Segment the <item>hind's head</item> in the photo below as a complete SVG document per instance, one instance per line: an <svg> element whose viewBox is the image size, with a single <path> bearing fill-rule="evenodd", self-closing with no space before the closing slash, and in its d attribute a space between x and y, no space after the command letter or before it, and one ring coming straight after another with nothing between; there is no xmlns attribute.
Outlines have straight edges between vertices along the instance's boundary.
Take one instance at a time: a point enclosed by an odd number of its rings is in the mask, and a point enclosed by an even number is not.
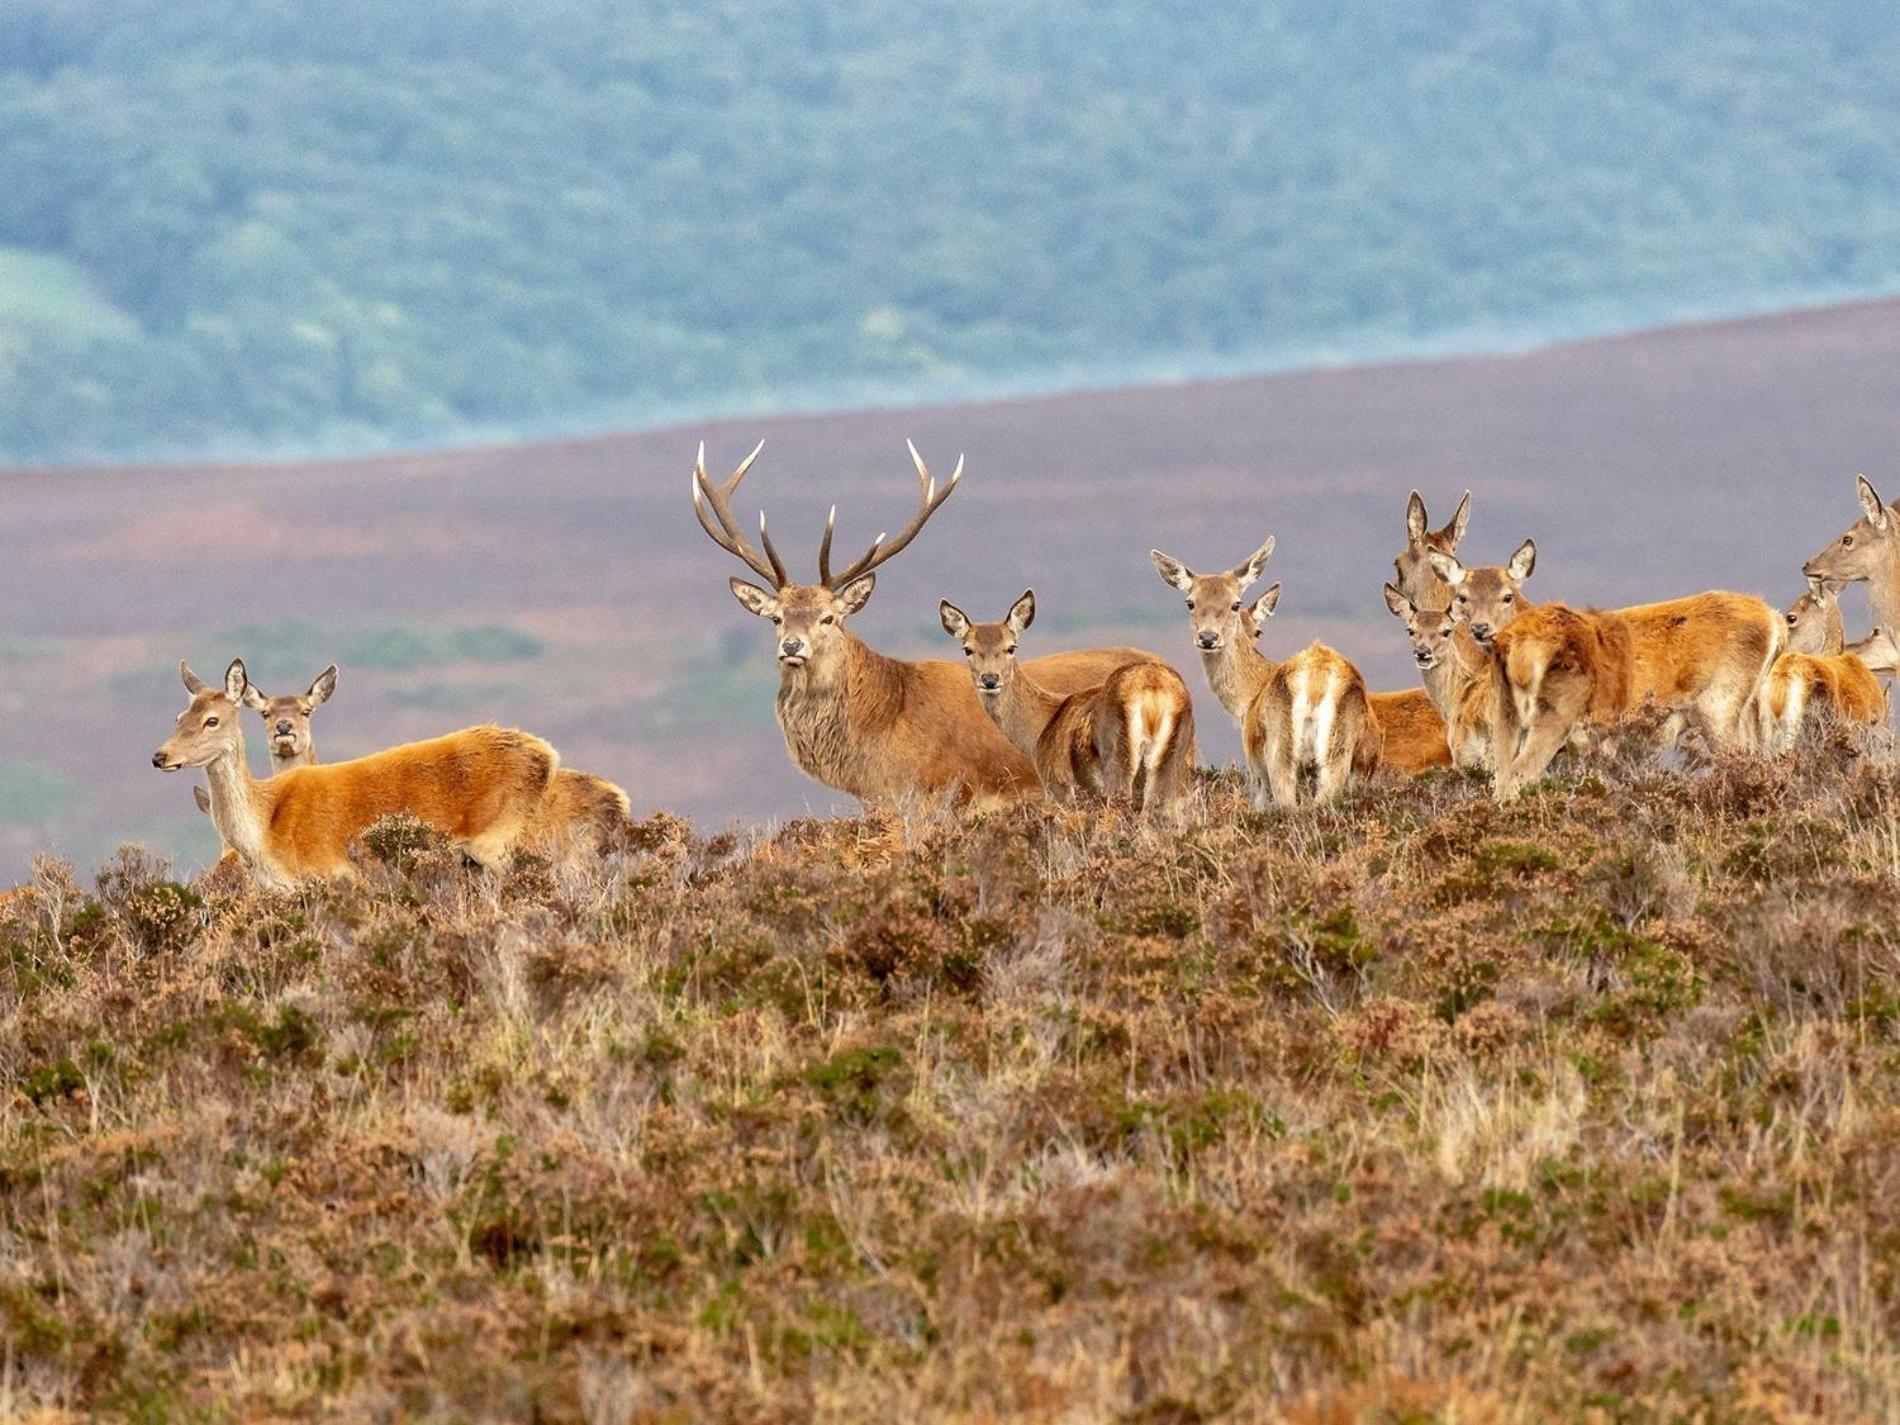
<svg viewBox="0 0 1900 1425"><path fill-rule="evenodd" d="M1012 606L1003 620L989 623L974 622L947 600L940 602L940 621L947 634L961 643L976 691L986 703L1007 693L1018 670L1017 652L1020 635L1032 624L1035 614L1035 596L1031 589L1025 592Z"/></svg>
<svg viewBox="0 0 1900 1425"><path fill-rule="evenodd" d="M1384 595L1389 611L1404 622L1416 664L1423 671L1433 670L1450 659L1454 651L1455 621L1449 607L1422 609L1393 584L1385 584Z"/></svg>
<svg viewBox="0 0 1900 1425"><path fill-rule="evenodd" d="M1844 620L1838 599L1838 587L1817 576L1808 576L1808 590L1791 605L1786 613L1788 652L1817 655L1828 655L1841 652L1845 642Z"/></svg>
<svg viewBox="0 0 1900 1425"><path fill-rule="evenodd" d="M175 732L153 753L152 765L168 773L190 767L204 767L233 752L242 760L243 746L239 715L248 683L242 660L233 660L227 670L222 688L205 683L183 662L179 672L190 697L187 708L177 716Z"/></svg>
<svg viewBox="0 0 1900 1425"><path fill-rule="evenodd" d="M1470 514L1471 491L1465 491L1451 519L1437 531L1430 530L1422 496L1415 489L1409 497L1406 509L1407 544L1394 561L1396 589L1415 605L1426 610L1444 607L1450 600L1449 590L1431 563L1432 555L1455 556L1467 528Z"/></svg>
<svg viewBox="0 0 1900 1425"><path fill-rule="evenodd" d="M1486 644L1512 621L1523 606L1521 587L1534 570L1536 555L1535 543L1527 538L1505 566L1465 567L1454 557L1437 554L1430 555L1431 566L1451 590L1451 615L1456 622L1466 624L1479 643Z"/></svg>
<svg viewBox="0 0 1900 1425"><path fill-rule="evenodd" d="M1244 593L1258 579L1274 549L1275 541L1271 535L1246 559L1231 569L1200 575L1156 549L1149 555L1164 581L1185 596L1195 648L1204 654L1219 652L1232 647L1252 645L1279 595L1277 584L1251 606L1244 603Z"/></svg>
<svg viewBox="0 0 1900 1425"><path fill-rule="evenodd" d="M316 708L329 699L335 688L339 670L333 663L321 673L304 693L269 697L247 684L243 697L243 705L261 714L269 741L273 763L279 765L304 763L312 759L313 751L311 719Z"/></svg>

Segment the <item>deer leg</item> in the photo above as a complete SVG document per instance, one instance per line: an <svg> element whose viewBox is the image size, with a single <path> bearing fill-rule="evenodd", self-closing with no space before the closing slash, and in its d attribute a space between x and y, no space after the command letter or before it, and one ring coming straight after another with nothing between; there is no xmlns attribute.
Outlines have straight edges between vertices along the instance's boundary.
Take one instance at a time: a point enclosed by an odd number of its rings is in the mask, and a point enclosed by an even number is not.
<svg viewBox="0 0 1900 1425"><path fill-rule="evenodd" d="M1510 768L1508 793L1501 781L1498 795L1500 800L1510 800L1527 784L1541 777L1568 738L1570 729L1563 717L1555 715L1547 715L1528 729L1521 749Z"/></svg>

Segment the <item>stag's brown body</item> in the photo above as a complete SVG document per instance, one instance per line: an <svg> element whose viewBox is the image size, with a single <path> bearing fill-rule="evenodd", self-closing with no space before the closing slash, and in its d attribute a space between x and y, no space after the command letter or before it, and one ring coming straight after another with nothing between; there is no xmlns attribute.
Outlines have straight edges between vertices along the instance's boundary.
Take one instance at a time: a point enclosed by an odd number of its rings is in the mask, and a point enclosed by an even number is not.
<svg viewBox="0 0 1900 1425"><path fill-rule="evenodd" d="M815 780L869 803L919 793L929 796L951 793L961 800L987 801L1033 794L1040 784L1035 766L1005 738L982 709L964 667L941 660L910 662L881 655L846 631L845 646L823 682L801 669L782 669L777 705L778 720L793 764ZM1152 655L1128 646L1058 653L1025 662L1023 668L1048 691L1064 697L1098 686L1124 665L1152 660Z"/></svg>

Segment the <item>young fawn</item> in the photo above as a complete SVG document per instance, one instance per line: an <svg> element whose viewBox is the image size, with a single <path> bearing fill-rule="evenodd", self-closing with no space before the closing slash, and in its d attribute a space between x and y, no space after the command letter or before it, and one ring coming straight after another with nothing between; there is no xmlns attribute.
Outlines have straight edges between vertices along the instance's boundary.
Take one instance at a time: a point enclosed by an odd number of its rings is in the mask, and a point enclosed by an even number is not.
<svg viewBox="0 0 1900 1425"><path fill-rule="evenodd" d="M792 762L812 779L869 803L911 795L951 793L961 800L996 801L1034 793L1035 771L985 716L964 672L945 660L910 662L881 655L854 636L845 622L864 607L875 587L877 568L903 550L959 484L963 462L940 489L912 444L910 451L921 491L917 511L896 537L879 536L859 559L834 571L831 561L835 506L819 546L817 583L801 583L790 578L760 517L758 545L744 532L730 505L740 483L760 451L757 447L723 483L707 476L702 444L693 475L694 512L707 535L767 582L764 587L733 577L731 591L744 608L771 623L779 671L776 716ZM1030 664L1037 681L1060 694L1094 686L1124 664L1152 657L1134 648L1106 648L1049 655Z"/></svg>
<svg viewBox="0 0 1900 1425"><path fill-rule="evenodd" d="M1199 575L1157 549L1150 556L1164 581L1184 594L1208 682L1225 709L1238 721L1257 806L1293 807L1300 802L1303 774L1312 773L1314 801L1325 802L1335 798L1354 774L1368 778L1379 766L1382 736L1361 675L1341 654L1317 643L1279 663L1255 647L1262 628L1278 602L1281 587L1276 584L1244 609L1241 596L1258 578L1275 546L1271 537L1244 562L1227 572Z"/></svg>
<svg viewBox="0 0 1900 1425"><path fill-rule="evenodd" d="M1783 619L1758 598L1721 591L1612 611L1577 611L1561 605L1531 606L1521 593L1535 566L1535 544L1527 539L1505 567L1467 568L1454 557L1433 553L1429 562L1452 591L1452 613L1487 650L1495 666L1491 760L1496 795L1506 800L1540 776L1564 745L1650 702L1672 714L1665 740L1672 742L1684 721L1692 716L1715 746L1750 746L1756 740L1755 700L1786 639Z"/></svg>
<svg viewBox="0 0 1900 1425"><path fill-rule="evenodd" d="M1854 725L1881 726L1887 719L1886 695L1865 658L1845 649L1845 629L1836 588L1819 576L1808 576L1808 591L1797 599L1786 614L1788 650L1776 660L1757 702L1762 749L1777 754L1793 747L1810 717L1827 717ZM1876 637L1865 641L1871 657L1881 656Z"/></svg>
<svg viewBox="0 0 1900 1425"><path fill-rule="evenodd" d="M201 766L208 776L211 814L222 837L263 885L283 889L309 877L349 873L348 844L379 817L394 814L414 815L454 840L473 861L496 868L536 822L558 762L554 750L543 740L513 729L478 727L341 763L295 766L265 780L254 779L249 771L239 716L248 682L241 659L231 662L221 688L200 686L178 718L175 733L153 754L153 765L167 772Z"/></svg>
<svg viewBox="0 0 1900 1425"><path fill-rule="evenodd" d="M1035 619L1034 591L1026 591L999 623L975 623L948 600L940 602L940 622L947 633L962 643L973 685L985 710L1006 739L1033 765L1046 792L1057 801L1072 801L1079 797L1126 798L1141 810L1179 816L1191 782L1196 755L1192 701L1179 672L1158 661L1134 661L1114 670L1099 685L1064 695L1041 684L1017 658L1018 640Z"/></svg>

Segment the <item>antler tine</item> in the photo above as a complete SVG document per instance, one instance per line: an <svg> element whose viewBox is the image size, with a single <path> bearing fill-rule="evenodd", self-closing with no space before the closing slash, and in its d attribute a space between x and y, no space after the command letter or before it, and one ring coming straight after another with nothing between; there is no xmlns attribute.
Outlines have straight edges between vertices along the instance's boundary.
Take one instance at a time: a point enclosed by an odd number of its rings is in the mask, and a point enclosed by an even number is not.
<svg viewBox="0 0 1900 1425"><path fill-rule="evenodd" d="M830 508L820 545L818 559L820 584L829 586L831 577L830 566L830 552L835 531L837 508L834 503Z"/></svg>
<svg viewBox="0 0 1900 1425"><path fill-rule="evenodd" d="M783 564L769 536L765 512L761 510L759 520L760 539L766 556L770 563L773 576L776 580L778 588L785 588L790 582L786 575Z"/></svg>
<svg viewBox="0 0 1900 1425"><path fill-rule="evenodd" d="M775 581L774 588L784 588L787 582L782 564L773 552L769 558L758 550L743 533L731 509L731 496L764 447L762 439L727 480L716 484L706 473L704 462L704 443L700 444L692 479L694 512L703 530L720 546L740 559L756 574Z"/></svg>
<svg viewBox="0 0 1900 1425"><path fill-rule="evenodd" d="M960 454L956 467L948 481L940 491L913 442L907 440L907 446L918 474L922 497L918 511L900 532L887 543L887 536L881 533L864 555L837 575L822 579L826 586L836 590L883 564L907 546L935 511L956 488L964 470L964 457Z"/></svg>

